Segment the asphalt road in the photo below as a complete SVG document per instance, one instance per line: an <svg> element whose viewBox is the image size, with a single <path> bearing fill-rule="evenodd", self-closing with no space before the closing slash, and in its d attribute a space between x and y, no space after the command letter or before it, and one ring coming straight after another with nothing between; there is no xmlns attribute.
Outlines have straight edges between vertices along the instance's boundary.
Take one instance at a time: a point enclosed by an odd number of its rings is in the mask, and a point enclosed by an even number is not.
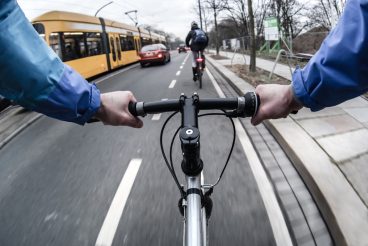
<svg viewBox="0 0 368 246"><path fill-rule="evenodd" d="M139 130L126 127L111 127L96 123L84 126L79 126L43 117L21 133L0 151L0 245L95 245L98 236L113 199L130 161L134 158L141 158L142 162L127 201L113 240L113 245L181 245L182 237L182 219L177 206L179 194L174 182L164 164L159 147L159 135L162 124L169 114L162 114L158 120L153 120L151 115L144 118L144 128ZM255 181L244 153L238 139L229 166L221 182L214 192L213 196L214 206L209 228L211 245L276 245L266 212ZM204 85L201 91L191 78L190 56L181 70L180 68L187 55L173 52L171 62L165 65L152 66L144 68L135 67L126 71L118 72L99 83L98 87L104 92L118 90L131 90L138 100L150 101L165 98L178 98L181 92L190 95L196 90L201 97L219 97L206 74L204 76ZM201 142L201 153L205 166L204 172L206 182L214 182L224 164L232 138L232 128L227 118L211 116L200 118ZM165 136L167 149L173 133L181 120L177 116L169 125ZM180 173L180 149L177 140L174 149L176 170ZM172 80L178 80L173 88L168 88Z"/></svg>

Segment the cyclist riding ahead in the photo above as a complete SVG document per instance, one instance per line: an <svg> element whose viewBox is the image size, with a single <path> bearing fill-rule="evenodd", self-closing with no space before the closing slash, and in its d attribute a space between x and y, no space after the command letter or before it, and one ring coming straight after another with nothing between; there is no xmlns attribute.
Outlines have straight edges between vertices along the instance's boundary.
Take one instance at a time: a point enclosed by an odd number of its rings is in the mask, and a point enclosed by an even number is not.
<svg viewBox="0 0 368 246"><path fill-rule="evenodd" d="M198 27L198 25L194 20L191 24L191 29L186 38L186 46L191 48L192 54L192 62L193 80L196 81L197 79L197 70L196 66L197 66L196 62L196 58L198 57L200 51L202 53L203 63L203 69L205 66L205 62L203 52L203 50L207 47L209 39L206 33Z"/></svg>

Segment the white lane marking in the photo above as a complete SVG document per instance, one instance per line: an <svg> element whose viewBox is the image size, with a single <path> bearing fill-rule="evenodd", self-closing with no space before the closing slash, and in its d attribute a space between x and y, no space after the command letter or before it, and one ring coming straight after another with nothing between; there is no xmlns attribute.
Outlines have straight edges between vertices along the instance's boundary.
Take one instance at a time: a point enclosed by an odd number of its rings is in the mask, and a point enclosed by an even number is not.
<svg viewBox="0 0 368 246"><path fill-rule="evenodd" d="M176 80L172 80L171 84L170 82L169 88L174 88L175 84L176 84Z"/></svg>
<svg viewBox="0 0 368 246"><path fill-rule="evenodd" d="M180 69L184 68L182 67L184 66L180 66Z"/></svg>
<svg viewBox="0 0 368 246"><path fill-rule="evenodd" d="M113 240L121 217L127 200L131 189L133 185L141 164L142 159L132 159L130 162L117 190L114 197L104 221L96 242L95 246L108 246L112 245Z"/></svg>
<svg viewBox="0 0 368 246"><path fill-rule="evenodd" d="M157 114L154 114L152 117L153 122L154 121L158 121L160 119L161 115L161 113Z"/></svg>
<svg viewBox="0 0 368 246"><path fill-rule="evenodd" d="M176 74L176 76L179 76L181 72L182 71L178 71Z"/></svg>
<svg viewBox="0 0 368 246"><path fill-rule="evenodd" d="M115 72L100 79L92 81L93 82L97 84L98 84L103 81L119 74L127 71L138 66L139 66L139 64L135 64L133 65L132 65L116 72Z"/></svg>
<svg viewBox="0 0 368 246"><path fill-rule="evenodd" d="M220 97L221 98L225 98L225 95L221 89L218 84L215 80L211 72L206 68L205 70L207 73L216 91Z"/></svg>
<svg viewBox="0 0 368 246"><path fill-rule="evenodd" d="M272 186L264 170L256 152L251 142L239 120L240 119L234 119L234 124L235 122L237 136L240 141L256 181L268 215L273 233L275 238L276 244L279 246L293 246L292 241L283 215ZM207 68L206 70L215 89L221 98L226 98L223 92L216 81Z"/></svg>
<svg viewBox="0 0 368 246"><path fill-rule="evenodd" d="M237 136L240 141L256 181L262 198L268 215L269 219L276 243L279 246L293 246L292 241L283 215L272 186L265 172L254 148L251 142L239 120L240 119L233 119L236 127Z"/></svg>
<svg viewBox="0 0 368 246"><path fill-rule="evenodd" d="M168 99L169 98L165 98L161 99L161 101L167 101Z"/></svg>

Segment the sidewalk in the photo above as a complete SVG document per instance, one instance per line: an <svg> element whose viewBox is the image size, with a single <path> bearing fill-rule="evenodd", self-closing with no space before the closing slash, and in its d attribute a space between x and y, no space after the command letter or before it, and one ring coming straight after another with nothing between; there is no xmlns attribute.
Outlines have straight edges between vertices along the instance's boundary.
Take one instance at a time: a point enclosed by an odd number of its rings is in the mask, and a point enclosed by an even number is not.
<svg viewBox="0 0 368 246"><path fill-rule="evenodd" d="M360 97L334 107L328 108L318 112L312 112L308 109L302 109L297 114L284 119L266 121L266 125L283 147L307 185L319 207L337 245L368 245L368 101ZM232 73L225 65L230 65L233 53L220 52L221 55L230 58L222 60L207 59L240 93L255 89L249 84ZM278 63L275 73L290 80L291 77L289 67ZM268 71L272 70L273 62L257 58L257 66ZM236 54L232 64L244 64L244 56ZM245 56L248 65L250 56Z"/></svg>

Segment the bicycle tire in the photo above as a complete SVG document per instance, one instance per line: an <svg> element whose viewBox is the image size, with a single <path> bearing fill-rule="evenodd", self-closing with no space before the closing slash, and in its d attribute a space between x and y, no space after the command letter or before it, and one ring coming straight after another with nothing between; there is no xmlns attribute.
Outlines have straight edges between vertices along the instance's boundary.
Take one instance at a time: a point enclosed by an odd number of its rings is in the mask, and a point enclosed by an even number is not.
<svg viewBox="0 0 368 246"><path fill-rule="evenodd" d="M199 64L197 67L198 80L199 84L199 89L202 89L202 78L203 74L201 69Z"/></svg>

